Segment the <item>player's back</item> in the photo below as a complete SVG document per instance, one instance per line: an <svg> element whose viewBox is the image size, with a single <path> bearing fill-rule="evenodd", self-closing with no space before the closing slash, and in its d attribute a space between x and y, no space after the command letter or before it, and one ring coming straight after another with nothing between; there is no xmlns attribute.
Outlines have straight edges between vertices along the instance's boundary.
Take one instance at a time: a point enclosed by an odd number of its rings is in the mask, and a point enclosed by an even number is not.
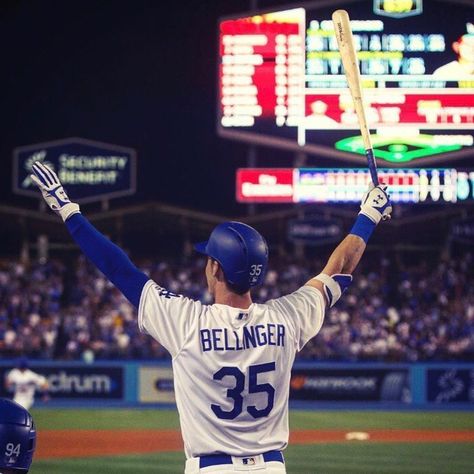
<svg viewBox="0 0 474 474"><path fill-rule="evenodd" d="M175 390L187 454L192 457L219 452L234 455L255 454L285 447L288 434L287 409L290 372L296 349L294 331L281 314L269 305L252 304L247 311L216 304L209 306L204 306L193 335L173 362L175 371Z"/></svg>
<svg viewBox="0 0 474 474"><path fill-rule="evenodd" d="M208 306L169 292L150 282L143 292L139 313L140 328L153 336L169 350L173 357L175 392L187 458L219 453L237 456L258 454L284 448L288 441L288 400L290 375L295 353L321 328L324 312L324 298L314 287L305 286L290 295L262 304L253 304L246 310L218 304Z"/></svg>

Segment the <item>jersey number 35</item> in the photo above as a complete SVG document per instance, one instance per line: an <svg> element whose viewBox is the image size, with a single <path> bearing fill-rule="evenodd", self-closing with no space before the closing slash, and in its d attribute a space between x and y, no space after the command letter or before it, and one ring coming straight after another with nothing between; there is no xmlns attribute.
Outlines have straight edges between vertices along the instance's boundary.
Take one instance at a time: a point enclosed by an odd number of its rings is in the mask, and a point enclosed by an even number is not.
<svg viewBox="0 0 474 474"><path fill-rule="evenodd" d="M221 380L225 377L232 377L236 380L233 388L227 390L227 398L233 399L234 405L232 409L228 411L222 409L220 405L211 404L211 409L218 418L227 420L234 419L242 413L244 400L242 394L245 388L246 378L245 374L237 367L228 366L222 368L213 375L213 380ZM267 405L263 408L259 409L253 405L247 406L246 411L254 418L259 418L267 416L272 410L274 405L275 389L270 383L258 384L258 374L275 371L275 362L268 363L253 365L248 368L248 393L267 393Z"/></svg>

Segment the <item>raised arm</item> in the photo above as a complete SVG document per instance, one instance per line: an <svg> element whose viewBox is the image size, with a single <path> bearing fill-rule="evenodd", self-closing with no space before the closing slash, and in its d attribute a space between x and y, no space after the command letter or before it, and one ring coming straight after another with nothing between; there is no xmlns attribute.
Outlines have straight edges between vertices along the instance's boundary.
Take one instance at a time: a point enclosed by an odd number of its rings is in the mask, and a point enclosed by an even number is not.
<svg viewBox="0 0 474 474"><path fill-rule="evenodd" d="M50 168L40 162L33 164L33 172L32 179L40 189L45 200L49 207L63 219L70 233L83 252L97 267L124 295L134 306L138 307L142 290L149 277L137 268L123 251L104 236L81 214L78 204L71 202L65 192L55 172Z"/></svg>
<svg viewBox="0 0 474 474"><path fill-rule="evenodd" d="M361 209L355 222L349 234L337 247L331 255L326 265L321 273L307 282L306 285L312 286L320 290L325 296L327 305L333 306L352 281L352 274L359 262L365 250L369 238L380 221L389 219L392 208L389 197L386 191L386 186L379 186L370 189L362 199Z"/></svg>

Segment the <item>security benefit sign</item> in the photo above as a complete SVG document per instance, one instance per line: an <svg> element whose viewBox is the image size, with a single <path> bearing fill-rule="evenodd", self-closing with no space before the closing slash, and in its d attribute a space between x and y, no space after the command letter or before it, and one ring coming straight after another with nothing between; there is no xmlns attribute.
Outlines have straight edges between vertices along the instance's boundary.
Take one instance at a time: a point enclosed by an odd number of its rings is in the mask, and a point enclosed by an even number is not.
<svg viewBox="0 0 474 474"><path fill-rule="evenodd" d="M469 369L428 369L427 374L427 401L439 404L474 403L474 366Z"/></svg>
<svg viewBox="0 0 474 474"><path fill-rule="evenodd" d="M78 138L70 138L44 143L19 147L14 150L13 181L13 192L23 195L40 197L36 186L30 178L33 162L40 161L54 169L71 199L80 202L90 202L133 194L136 187L136 155L134 150L115 145Z"/></svg>
<svg viewBox="0 0 474 474"><path fill-rule="evenodd" d="M290 400L324 401L360 401L401 402L410 403L410 391L408 373L408 369L379 369L357 368L344 369L330 368L318 369L293 369L290 384Z"/></svg>
<svg viewBox="0 0 474 474"><path fill-rule="evenodd" d="M139 370L139 401L142 403L175 403L174 385L172 368L143 366Z"/></svg>

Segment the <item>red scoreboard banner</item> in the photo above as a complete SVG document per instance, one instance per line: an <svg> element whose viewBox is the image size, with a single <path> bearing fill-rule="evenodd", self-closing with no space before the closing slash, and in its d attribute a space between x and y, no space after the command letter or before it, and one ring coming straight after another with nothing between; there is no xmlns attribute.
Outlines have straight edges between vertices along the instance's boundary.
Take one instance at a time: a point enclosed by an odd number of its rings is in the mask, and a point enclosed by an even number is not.
<svg viewBox="0 0 474 474"><path fill-rule="evenodd" d="M292 202L294 193L293 188L293 169L239 169L237 172L237 178L236 197L238 202L271 202L275 203L280 202Z"/></svg>

